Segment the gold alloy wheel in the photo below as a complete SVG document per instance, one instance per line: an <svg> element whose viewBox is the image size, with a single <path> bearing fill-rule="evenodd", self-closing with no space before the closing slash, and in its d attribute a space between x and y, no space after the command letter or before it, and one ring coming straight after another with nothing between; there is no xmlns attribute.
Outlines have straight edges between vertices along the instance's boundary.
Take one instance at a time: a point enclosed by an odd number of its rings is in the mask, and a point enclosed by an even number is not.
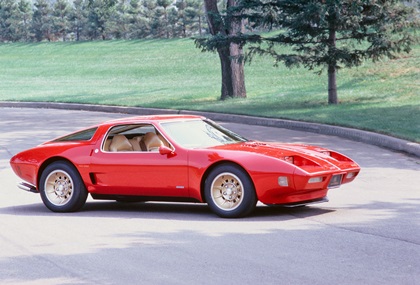
<svg viewBox="0 0 420 285"><path fill-rule="evenodd" d="M45 181L44 189L47 198L53 205L58 206L62 206L68 203L71 199L73 192L73 181L70 175L66 172L62 170L55 170L49 174Z"/></svg>
<svg viewBox="0 0 420 285"><path fill-rule="evenodd" d="M225 172L227 173L222 173L215 177L211 185L211 197L216 206L221 209L226 211L230 211L235 209L242 203L243 199L243 185L240 179L235 175L231 173Z"/></svg>

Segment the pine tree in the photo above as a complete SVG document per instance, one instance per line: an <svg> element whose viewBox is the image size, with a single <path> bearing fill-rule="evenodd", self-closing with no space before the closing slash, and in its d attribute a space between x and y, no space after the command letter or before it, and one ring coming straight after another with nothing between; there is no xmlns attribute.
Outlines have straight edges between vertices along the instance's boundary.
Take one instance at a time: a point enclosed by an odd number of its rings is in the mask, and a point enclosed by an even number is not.
<svg viewBox="0 0 420 285"><path fill-rule="evenodd" d="M11 25L10 20L13 12L12 12L14 4L14 2L10 0L6 1L0 1L0 40L4 42L10 41L11 35L13 32L11 29Z"/></svg>
<svg viewBox="0 0 420 285"><path fill-rule="evenodd" d="M120 39L124 39L128 38L129 25L128 6L125 0L119 0L119 1L116 5L115 10L114 8L112 12L109 19L106 24L107 30L112 34L113 38Z"/></svg>
<svg viewBox="0 0 420 285"><path fill-rule="evenodd" d="M171 38L180 37L181 35L181 29L179 23L179 13L178 9L174 6L169 6L171 7L167 8L167 15L168 27L169 31L168 36L173 37Z"/></svg>
<svg viewBox="0 0 420 285"><path fill-rule="evenodd" d="M29 41L31 36L30 29L31 29L32 13L31 3L26 0L15 1L13 0L0 0L0 41L7 42L25 41Z"/></svg>
<svg viewBox="0 0 420 285"><path fill-rule="evenodd" d="M199 0L187 0L187 6L185 10L185 15L187 26L187 27L190 26L189 30L191 30L193 34L198 32L199 36L202 36L203 29L205 29L206 28L204 11L203 7L203 3Z"/></svg>
<svg viewBox="0 0 420 285"><path fill-rule="evenodd" d="M36 40L39 41L46 39L50 41L54 40L52 32L52 28L53 24L50 16L52 11L48 0L36 0L34 4L35 9L34 11L32 25L32 29Z"/></svg>
<svg viewBox="0 0 420 285"><path fill-rule="evenodd" d="M54 32L56 38L62 38L63 41L66 41L67 35L70 30L70 21L69 21L71 13L71 8L68 1L66 0L58 0L54 3L52 15L53 30L53 34Z"/></svg>
<svg viewBox="0 0 420 285"><path fill-rule="evenodd" d="M88 13L87 8L87 2L84 0L74 0L73 3L73 8L72 8L69 16L70 28L72 32L74 35L76 41L80 40L87 34L86 29L87 31L87 17Z"/></svg>
<svg viewBox="0 0 420 285"><path fill-rule="evenodd" d="M31 30L32 15L33 15L32 7L32 3L28 0L20 0L17 5L18 20L17 24L16 33L16 40L19 41L25 41L23 42L29 41L32 35L30 30Z"/></svg>
<svg viewBox="0 0 420 285"><path fill-rule="evenodd" d="M163 33L166 38L169 38L169 26L168 11L168 7L172 4L172 0L157 0L158 9L157 10L157 14L160 19L159 22L160 26L161 24L160 31L161 29Z"/></svg>
<svg viewBox="0 0 420 285"><path fill-rule="evenodd" d="M414 39L407 33L407 27L415 22L407 20L414 11L401 1L395 0L281 0L274 1L257 0L242 0L240 7L230 13L233 18L238 11L241 19L245 19L255 28L262 28L279 29L276 34L267 36L259 34L238 34L230 39L224 39L220 42L231 41L243 44L252 43L248 55L252 58L255 54L272 56L276 63L282 62L289 67L301 65L311 70L318 69L327 69L328 75L328 102L333 105L338 103L336 76L337 70L343 67L348 68L359 65L366 59L378 60L384 57L393 57L395 53L403 52L409 52ZM279 45L292 46L294 53L282 53Z"/></svg>
<svg viewBox="0 0 420 285"><path fill-rule="evenodd" d="M88 17L89 27L88 32L91 39L97 39L99 38L103 40L107 39L109 31L107 29L107 24L116 6L117 0L88 0L88 7L89 13Z"/></svg>
<svg viewBox="0 0 420 285"><path fill-rule="evenodd" d="M203 4L201 1L193 0L177 0L175 4L177 8L178 14L177 16L178 20L178 26L181 31L181 36L185 37L189 36L193 34L198 34L202 37L202 31L203 27L202 23L203 13Z"/></svg>
<svg viewBox="0 0 420 285"><path fill-rule="evenodd" d="M147 37L150 33L150 20L146 17L148 8L143 5L139 0L130 0L129 7L127 11L128 17L128 38L133 39L138 39Z"/></svg>

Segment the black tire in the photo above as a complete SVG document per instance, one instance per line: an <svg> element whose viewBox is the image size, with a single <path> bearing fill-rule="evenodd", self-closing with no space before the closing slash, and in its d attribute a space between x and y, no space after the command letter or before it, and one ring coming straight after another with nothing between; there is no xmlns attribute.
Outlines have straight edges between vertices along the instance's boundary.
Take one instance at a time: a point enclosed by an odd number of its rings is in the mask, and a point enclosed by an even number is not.
<svg viewBox="0 0 420 285"><path fill-rule="evenodd" d="M41 197L43 202L47 208L54 212L74 212L80 210L84 205L87 199L88 193L80 176L76 168L70 163L62 161L57 161L47 166L41 176L39 185Z"/></svg>
<svg viewBox="0 0 420 285"><path fill-rule="evenodd" d="M251 213L255 208L257 201L254 185L246 172L236 165L230 164L222 164L213 169L209 174L205 181L204 192L207 203L212 211L219 216L225 218L234 218L243 217Z"/></svg>

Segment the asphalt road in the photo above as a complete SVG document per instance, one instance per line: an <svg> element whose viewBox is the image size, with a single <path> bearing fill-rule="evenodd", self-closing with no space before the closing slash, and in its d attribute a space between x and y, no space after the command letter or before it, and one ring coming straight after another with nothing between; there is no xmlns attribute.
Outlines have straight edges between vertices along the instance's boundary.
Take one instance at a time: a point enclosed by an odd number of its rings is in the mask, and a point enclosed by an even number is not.
<svg viewBox="0 0 420 285"><path fill-rule="evenodd" d="M355 159L362 166L362 172L354 182L329 192L330 202L297 209L272 208L259 204L253 216L233 220L221 219L210 212L206 205L162 203L119 204L115 202L89 200L81 212L66 214L55 214L44 208L39 195L25 192L16 187L18 180L7 163L13 154L55 137L107 119L121 117L125 115L94 112L0 108L0 284L242 284L420 284L420 160L373 146L334 137L281 129L233 124L224 124L229 128L251 139L270 141L300 142L324 146L337 150Z"/></svg>

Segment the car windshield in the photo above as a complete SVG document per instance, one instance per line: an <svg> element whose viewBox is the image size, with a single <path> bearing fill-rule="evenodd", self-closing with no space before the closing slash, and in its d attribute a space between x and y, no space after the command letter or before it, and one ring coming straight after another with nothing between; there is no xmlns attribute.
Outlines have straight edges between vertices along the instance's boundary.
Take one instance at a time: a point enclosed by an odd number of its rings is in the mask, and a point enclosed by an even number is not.
<svg viewBox="0 0 420 285"><path fill-rule="evenodd" d="M211 121L197 120L189 120L185 121L181 121L162 123L161 125L167 134L178 144L186 148L202 148L230 144L247 141L248 140L234 133Z"/></svg>

